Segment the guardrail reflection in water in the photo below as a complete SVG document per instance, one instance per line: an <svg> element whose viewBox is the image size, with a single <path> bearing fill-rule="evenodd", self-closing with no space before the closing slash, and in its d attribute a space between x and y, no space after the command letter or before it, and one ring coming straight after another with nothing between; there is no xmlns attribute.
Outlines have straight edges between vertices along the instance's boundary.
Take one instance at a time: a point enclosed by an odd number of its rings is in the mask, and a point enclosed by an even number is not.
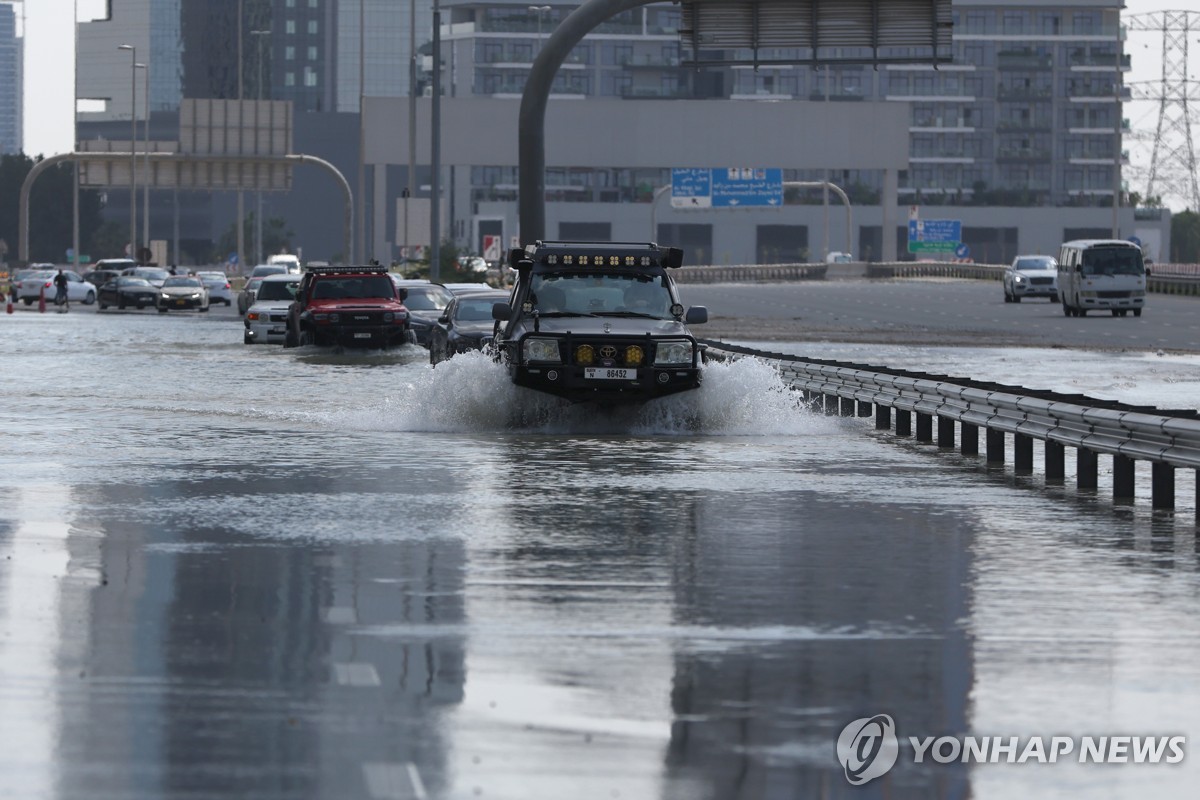
<svg viewBox="0 0 1200 800"><path fill-rule="evenodd" d="M845 416L875 417L875 428L907 437L936 444L941 449L953 449L957 441L963 456L979 456L979 430L985 431L984 455L988 463L1004 464L1006 435L1013 439L1014 469L1017 474L1032 474L1034 467L1033 440L1044 441L1044 475L1047 484L1061 484L1065 479L1065 447L1075 448L1077 488L1091 491L1098 487L1098 456L1112 456L1113 500L1118 503L1135 499L1135 465L1138 460L1151 462L1152 508L1168 510L1175 508L1175 470L1181 468L1200 470L1200 415L1194 410L1165 410L1048 391L903 370L760 351L705 339L711 356L733 358L752 356L773 363L791 387L801 393L811 408ZM1200 479L1196 486L1198 518L1200 522Z"/></svg>

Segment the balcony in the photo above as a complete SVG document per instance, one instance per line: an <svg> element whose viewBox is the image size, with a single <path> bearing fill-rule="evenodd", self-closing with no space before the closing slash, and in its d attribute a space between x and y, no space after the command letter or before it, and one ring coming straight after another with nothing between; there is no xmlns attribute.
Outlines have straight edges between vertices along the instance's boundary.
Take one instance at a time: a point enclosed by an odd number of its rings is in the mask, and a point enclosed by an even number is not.
<svg viewBox="0 0 1200 800"><path fill-rule="evenodd" d="M1050 149L1040 148L1004 146L998 149L996 158L997 162L1049 162L1053 159Z"/></svg>
<svg viewBox="0 0 1200 800"><path fill-rule="evenodd" d="M666 69L680 67L680 60L678 55L668 57L661 55L643 54L625 58L620 60L620 66L633 69L642 68L661 68Z"/></svg>
<svg viewBox="0 0 1200 800"><path fill-rule="evenodd" d="M684 88L669 89L658 87L629 87L622 90L620 96L624 99L685 99L692 96L689 90Z"/></svg>
<svg viewBox="0 0 1200 800"><path fill-rule="evenodd" d="M1071 68L1088 69L1106 69L1111 70L1119 64L1121 71L1129 70L1131 65L1131 57L1127 54L1119 54L1101 53L1093 54L1077 51L1068 55L1068 64Z"/></svg>
<svg viewBox="0 0 1200 800"><path fill-rule="evenodd" d="M997 87L997 98L1002 101L1021 101L1052 100L1054 91L1049 87L1007 87L1002 85Z"/></svg>
<svg viewBox="0 0 1200 800"><path fill-rule="evenodd" d="M1049 120L1041 119L1030 119L1028 120L1001 120L996 123L996 130L999 132L1012 133L1023 133L1043 131L1048 131L1052 129L1052 125Z"/></svg>
<svg viewBox="0 0 1200 800"><path fill-rule="evenodd" d="M1035 53L1031 51L1018 51L1016 52L1002 52L997 54L997 67L1001 70L1018 70L1047 71L1053 69L1053 56Z"/></svg>

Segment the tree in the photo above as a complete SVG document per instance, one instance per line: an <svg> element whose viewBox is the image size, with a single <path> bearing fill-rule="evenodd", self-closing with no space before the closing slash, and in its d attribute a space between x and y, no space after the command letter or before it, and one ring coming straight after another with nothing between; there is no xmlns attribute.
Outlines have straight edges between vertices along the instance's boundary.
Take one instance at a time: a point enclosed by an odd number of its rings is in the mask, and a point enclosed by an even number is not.
<svg viewBox="0 0 1200 800"><path fill-rule="evenodd" d="M263 253L268 254L294 252L292 245L295 235L283 218L275 217L264 218L262 235ZM236 223L231 223L218 241L216 249L211 258L214 263L223 262L229 254L237 251L237 240ZM251 212L245 217L243 234L247 250L252 249L254 240L255 213ZM248 252L244 255L250 256L253 254Z"/></svg>
<svg viewBox="0 0 1200 800"><path fill-rule="evenodd" d="M1186 210L1173 216L1171 222L1171 247L1170 260L1175 263L1200 263L1200 214L1190 210Z"/></svg>
<svg viewBox="0 0 1200 800"><path fill-rule="evenodd" d="M43 172L32 187L29 204L29 260L37 262L66 262L66 249L72 246L74 164L60 163ZM22 154L0 156L0 238L10 243L11 252L15 255L19 240L19 201L21 187L36 161ZM102 201L96 190L80 190L80 235L81 249L88 250L92 237L101 224Z"/></svg>

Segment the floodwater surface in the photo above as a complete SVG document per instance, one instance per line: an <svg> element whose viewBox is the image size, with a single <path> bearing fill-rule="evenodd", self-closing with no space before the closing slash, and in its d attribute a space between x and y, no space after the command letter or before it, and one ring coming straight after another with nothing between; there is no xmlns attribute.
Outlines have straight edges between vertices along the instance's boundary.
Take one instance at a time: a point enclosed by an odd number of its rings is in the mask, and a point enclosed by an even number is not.
<svg viewBox="0 0 1200 800"><path fill-rule="evenodd" d="M1 320L5 339L0 505L0 795L27 798L458 798L565 799L1192 797L1200 775L1191 751L1181 764L917 763L908 737L1161 736L1200 736L1200 579L1190 490L1175 515L1153 514L1144 500L1115 510L1105 496L1055 486L872 431L869 420L820 417L799 406L765 362L710 364L701 390L630 410L569 407L517 388L485 357L462 356L431 369L424 350L344 354L241 344L240 321L227 317L24 313ZM900 749L894 768L864 786L851 786L834 745L848 723L880 713L894 719ZM985 367L986 357L964 355L956 374ZM1124 372L1145 387L1158 378L1130 367Z"/></svg>

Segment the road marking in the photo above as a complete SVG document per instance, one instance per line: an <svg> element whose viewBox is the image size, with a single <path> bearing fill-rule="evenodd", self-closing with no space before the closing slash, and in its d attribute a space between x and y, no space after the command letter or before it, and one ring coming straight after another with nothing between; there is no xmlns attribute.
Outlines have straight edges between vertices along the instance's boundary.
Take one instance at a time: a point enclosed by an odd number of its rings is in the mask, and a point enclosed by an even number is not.
<svg viewBox="0 0 1200 800"><path fill-rule="evenodd" d="M377 671L372 664L364 662L334 663L334 670L335 678L338 684L359 687L375 687L381 684Z"/></svg>
<svg viewBox="0 0 1200 800"><path fill-rule="evenodd" d="M428 796L416 766L411 762L402 763L390 762L381 763L363 763L364 776L369 796L378 800L427 800Z"/></svg>
<svg viewBox="0 0 1200 800"><path fill-rule="evenodd" d="M356 610L352 607L330 607L323 610L324 621L328 623L337 624L353 624L357 623L357 615Z"/></svg>

